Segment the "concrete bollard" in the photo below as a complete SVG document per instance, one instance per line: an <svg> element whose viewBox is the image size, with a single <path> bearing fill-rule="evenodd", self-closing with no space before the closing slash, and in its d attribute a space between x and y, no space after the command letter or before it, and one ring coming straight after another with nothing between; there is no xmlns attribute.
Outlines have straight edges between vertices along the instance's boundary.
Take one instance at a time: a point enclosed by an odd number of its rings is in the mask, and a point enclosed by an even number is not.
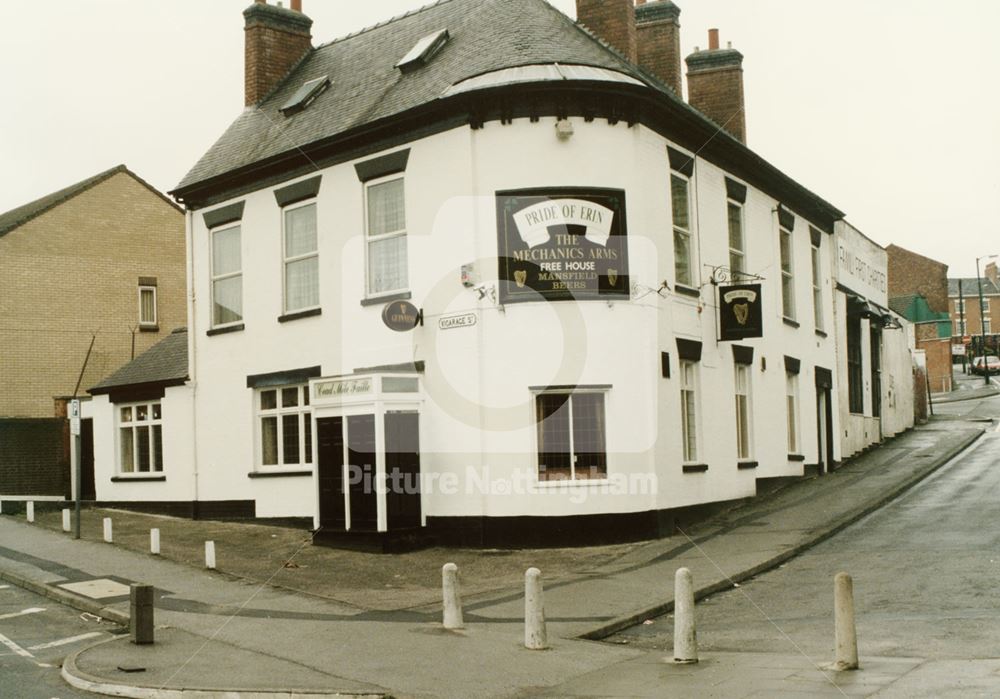
<svg viewBox="0 0 1000 699"><path fill-rule="evenodd" d="M157 528L150 528L150 553L154 555L160 555L160 530Z"/></svg>
<svg viewBox="0 0 1000 699"><path fill-rule="evenodd" d="M35 517L34 502L29 500L26 504L26 518L28 523L35 523Z"/></svg>
<svg viewBox="0 0 1000 699"><path fill-rule="evenodd" d="M840 572L835 577L835 625L836 659L833 669L840 670L856 670L859 666L853 594L853 581L851 576L845 572Z"/></svg>
<svg viewBox="0 0 1000 699"><path fill-rule="evenodd" d="M68 509L62 509L62 530L65 532L71 532L71 511Z"/></svg>
<svg viewBox="0 0 1000 699"><path fill-rule="evenodd" d="M154 588L150 585L134 583L130 587L130 621L129 626L131 642L135 644L154 644Z"/></svg>
<svg viewBox="0 0 1000 699"><path fill-rule="evenodd" d="M112 518L103 518L103 540L107 543L113 543L113 537Z"/></svg>
<svg viewBox="0 0 1000 699"><path fill-rule="evenodd" d="M458 569L455 563L446 563L442 569L443 613L443 625L445 629L464 629L462 606L458 578Z"/></svg>
<svg viewBox="0 0 1000 699"><path fill-rule="evenodd" d="M540 569L532 567L527 570L525 576L525 629L524 642L525 648L533 650L541 650L548 647L544 609L543 588Z"/></svg>
<svg viewBox="0 0 1000 699"><path fill-rule="evenodd" d="M679 568L675 574L674 609L674 663L689 664L698 663L698 650L696 630L694 592L692 574L688 568Z"/></svg>
<svg viewBox="0 0 1000 699"><path fill-rule="evenodd" d="M216 569L216 554L214 541L205 541L205 565L207 569Z"/></svg>

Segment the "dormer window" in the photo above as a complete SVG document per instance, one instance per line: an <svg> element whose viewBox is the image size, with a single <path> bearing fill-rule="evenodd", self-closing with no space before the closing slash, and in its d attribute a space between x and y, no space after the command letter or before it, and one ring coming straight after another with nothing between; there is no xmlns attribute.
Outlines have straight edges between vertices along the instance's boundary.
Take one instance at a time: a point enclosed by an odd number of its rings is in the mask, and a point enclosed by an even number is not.
<svg viewBox="0 0 1000 699"><path fill-rule="evenodd" d="M279 110L287 117L291 116L305 109L321 94L331 85L328 75L323 77L308 81L302 85L284 105Z"/></svg>
<svg viewBox="0 0 1000 699"><path fill-rule="evenodd" d="M448 29L442 29L419 40L414 46L395 66L404 74L414 71L428 64L432 59L444 46L448 41L450 37Z"/></svg>

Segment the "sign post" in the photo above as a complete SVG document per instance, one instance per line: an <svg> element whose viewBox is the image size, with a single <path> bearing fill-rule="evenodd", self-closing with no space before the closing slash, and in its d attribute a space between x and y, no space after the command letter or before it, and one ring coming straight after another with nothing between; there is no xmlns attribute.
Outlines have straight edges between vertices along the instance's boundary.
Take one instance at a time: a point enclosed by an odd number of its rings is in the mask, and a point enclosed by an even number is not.
<svg viewBox="0 0 1000 699"><path fill-rule="evenodd" d="M80 400L75 398L70 401L69 408L70 432L73 437L74 445L72 454L75 479L74 498L75 502L74 533L74 539L80 539L81 517L82 478L81 455L81 429Z"/></svg>

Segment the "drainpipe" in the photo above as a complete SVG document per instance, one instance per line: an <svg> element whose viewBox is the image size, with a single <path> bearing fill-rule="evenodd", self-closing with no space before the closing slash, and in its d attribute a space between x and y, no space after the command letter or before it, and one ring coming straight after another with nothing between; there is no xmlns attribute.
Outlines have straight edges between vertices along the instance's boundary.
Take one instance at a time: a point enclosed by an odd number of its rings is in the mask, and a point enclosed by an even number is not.
<svg viewBox="0 0 1000 699"><path fill-rule="evenodd" d="M194 267L193 212L189 209L185 213L186 221L185 227L187 248L186 263L187 308L188 364L188 376L191 383L191 415L192 463L193 493L192 514L196 517L198 509L199 493L198 446L197 429L197 398L196 351L197 341L196 298L194 284Z"/></svg>

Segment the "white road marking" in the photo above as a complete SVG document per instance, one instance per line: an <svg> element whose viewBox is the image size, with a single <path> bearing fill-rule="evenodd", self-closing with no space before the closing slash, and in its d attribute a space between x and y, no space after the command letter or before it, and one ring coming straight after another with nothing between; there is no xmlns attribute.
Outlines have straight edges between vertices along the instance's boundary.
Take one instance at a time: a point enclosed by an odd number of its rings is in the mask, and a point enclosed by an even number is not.
<svg viewBox="0 0 1000 699"><path fill-rule="evenodd" d="M16 654L23 657L34 659L34 656L28 651L24 649L8 638L0 634L0 643Z"/></svg>
<svg viewBox="0 0 1000 699"><path fill-rule="evenodd" d="M7 614L5 615L0 615L0 620L8 619L35 613L43 612L46 610L43 608L28 608L20 612Z"/></svg>
<svg viewBox="0 0 1000 699"><path fill-rule="evenodd" d="M91 632L74 636L47 643L36 645L29 647L29 650L40 650L52 648L73 643L102 635L100 632Z"/></svg>

